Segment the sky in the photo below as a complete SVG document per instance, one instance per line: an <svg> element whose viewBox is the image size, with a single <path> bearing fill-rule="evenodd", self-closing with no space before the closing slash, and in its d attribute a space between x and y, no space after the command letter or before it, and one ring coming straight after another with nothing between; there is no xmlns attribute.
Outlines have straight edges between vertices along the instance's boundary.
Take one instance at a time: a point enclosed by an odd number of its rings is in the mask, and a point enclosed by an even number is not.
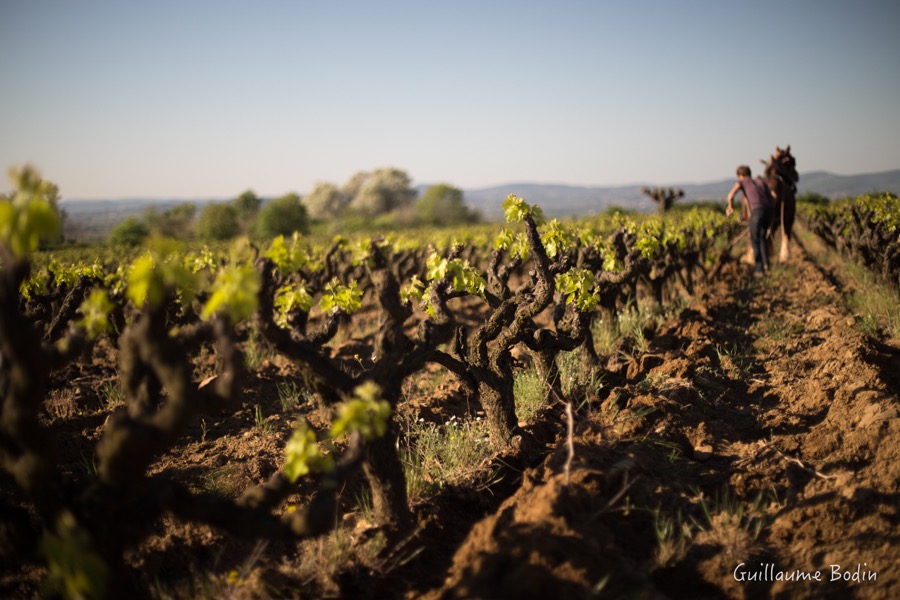
<svg viewBox="0 0 900 600"><path fill-rule="evenodd" d="M900 3L895 0L623 1L377 1L99 1L0 0L0 167L31 163L60 188L63 199L171 198L229 199L250 188L263 197L310 191L319 180L343 185L354 173L390 166L406 171L416 185L443 182L465 189L522 182L607 186L700 183L732 177L737 164L756 166L779 146L791 145L800 171L826 170L843 175L900 169Z"/></svg>

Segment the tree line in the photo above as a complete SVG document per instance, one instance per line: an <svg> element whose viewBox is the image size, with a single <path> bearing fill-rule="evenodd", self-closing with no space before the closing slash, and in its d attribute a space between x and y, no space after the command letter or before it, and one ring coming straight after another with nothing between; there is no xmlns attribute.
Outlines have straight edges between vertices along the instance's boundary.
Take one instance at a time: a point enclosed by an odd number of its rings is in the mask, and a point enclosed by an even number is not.
<svg viewBox="0 0 900 600"><path fill-rule="evenodd" d="M405 170L389 167L356 173L342 186L329 182L318 182L304 198L293 191L266 202L249 189L227 202L210 203L198 210L195 204L187 202L162 211L154 207L147 208L141 217L129 217L113 228L108 239L110 244L136 245L152 235L182 239L225 240L241 235L264 238L308 232L314 223L325 223L337 230L356 229L370 224L396 226L433 225L453 225L478 221L480 216L465 204L462 190L446 183L433 184L419 196Z"/></svg>

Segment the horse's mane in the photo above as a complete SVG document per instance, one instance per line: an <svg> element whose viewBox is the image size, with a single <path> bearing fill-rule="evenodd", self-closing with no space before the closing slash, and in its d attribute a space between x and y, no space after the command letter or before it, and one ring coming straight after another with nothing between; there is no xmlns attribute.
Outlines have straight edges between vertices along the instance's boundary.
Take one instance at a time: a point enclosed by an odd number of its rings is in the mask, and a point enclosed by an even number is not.
<svg viewBox="0 0 900 600"><path fill-rule="evenodd" d="M796 185L799 179L798 173L796 169L796 161L790 150L790 144L783 149L777 146L774 154L770 156L768 161L760 160L765 166L765 170L766 178L770 180L780 180L794 192L796 193Z"/></svg>

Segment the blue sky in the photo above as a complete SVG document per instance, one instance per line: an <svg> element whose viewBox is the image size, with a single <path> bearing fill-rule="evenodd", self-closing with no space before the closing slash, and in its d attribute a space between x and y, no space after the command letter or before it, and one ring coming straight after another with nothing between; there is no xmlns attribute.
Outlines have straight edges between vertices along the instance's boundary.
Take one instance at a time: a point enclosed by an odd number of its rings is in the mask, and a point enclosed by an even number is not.
<svg viewBox="0 0 900 600"><path fill-rule="evenodd" d="M444 181L465 189L514 182L568 183L581 185L672 184L710 181L732 176L737 163L756 165L779 145L792 144L800 172L823 169L846 175L900 168L900 3L894 1L606 1L514 2L96 1L0 0L0 167L30 162L60 186L63 198L229 198L250 187L262 196L309 191L317 180L343 183L356 172L390 165L406 170L416 184Z"/></svg>

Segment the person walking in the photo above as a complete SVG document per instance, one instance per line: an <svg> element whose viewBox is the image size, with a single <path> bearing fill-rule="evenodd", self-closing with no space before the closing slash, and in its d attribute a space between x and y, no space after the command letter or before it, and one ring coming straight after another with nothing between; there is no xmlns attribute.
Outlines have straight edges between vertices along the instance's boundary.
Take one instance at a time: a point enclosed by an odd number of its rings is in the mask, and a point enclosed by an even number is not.
<svg viewBox="0 0 900 600"><path fill-rule="evenodd" d="M769 264L766 241L766 234L770 221L770 207L773 200L773 196L766 182L759 178L753 179L749 165L739 165L736 171L738 179L729 193L727 199L726 217L730 217L734 213L733 199L738 192L742 192L742 221L745 215L749 217L748 221L749 233L754 259L754 277L761 277L769 268Z"/></svg>

